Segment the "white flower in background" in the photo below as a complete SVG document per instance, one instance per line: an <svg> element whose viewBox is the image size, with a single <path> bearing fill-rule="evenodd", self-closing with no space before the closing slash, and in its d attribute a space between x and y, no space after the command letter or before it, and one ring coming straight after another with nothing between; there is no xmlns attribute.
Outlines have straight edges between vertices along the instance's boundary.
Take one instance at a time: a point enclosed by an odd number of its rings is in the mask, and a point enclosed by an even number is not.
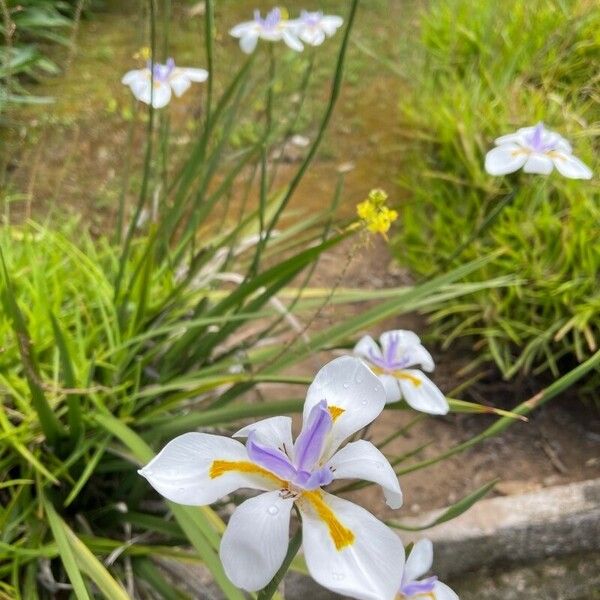
<svg viewBox="0 0 600 600"><path fill-rule="evenodd" d="M405 564L399 595L399 600L459 600L458 595L450 588L441 582L434 576L423 579L419 579L430 570L433 562L433 546L430 540L423 539L416 542Z"/></svg>
<svg viewBox="0 0 600 600"><path fill-rule="evenodd" d="M403 398L410 406L416 410L432 414L446 414L449 409L448 403L444 395L430 379L426 377L421 370L408 368L419 364L423 370L430 372L434 370L434 362L429 352L421 345L419 337L412 332L403 330L394 330L383 333L380 337L380 346L369 336L365 336L355 345L354 354L366 360L373 370L379 377L386 391L388 403L395 402Z"/></svg>
<svg viewBox="0 0 600 600"><path fill-rule="evenodd" d="M332 37L343 23L342 17L331 15L324 15L321 11L315 12L311 12L303 10L299 19L294 20L290 22L295 33L302 42L312 46L318 46L322 44L327 37Z"/></svg>
<svg viewBox="0 0 600 600"><path fill-rule="evenodd" d="M542 122L533 127L521 128L515 133L500 137L495 140L496 147L488 152L485 159L485 170L492 175L503 175L514 172L521 168L527 173L533 173L547 175L555 168L565 177L576 179L591 179L592 171L581 161L572 154L572 148L568 141L557 133L545 129Z"/></svg>
<svg viewBox="0 0 600 600"><path fill-rule="evenodd" d="M208 77L208 71L198 68L189 68L177 67L173 59L169 58L165 64L153 63L149 60L146 68L127 72L123 77L121 81L130 88L137 99L147 104L152 102L152 106L157 109L165 106L171 101L172 91L178 98L188 90L192 82L204 82Z"/></svg>
<svg viewBox="0 0 600 600"><path fill-rule="evenodd" d="M385 395L381 383L362 361L352 357L341 357L323 366L309 388L304 406L302 431L293 443L290 417L272 417L241 429L233 437L247 437L246 446L236 440L206 433L187 433L174 439L140 472L158 492L171 501L187 505L208 505L240 488L258 489L265 492L242 503L232 515L221 542L220 557L227 575L235 585L249 591L260 590L271 580L281 565L288 549L291 511L295 503L302 516L304 557L311 576L324 587L340 594L366 600L392 600L400 588L404 549L399 537L369 512L353 503L325 492L322 488L337 479L358 478L382 485L388 506L400 508L402 496L397 476L386 458L374 445L364 440L352 442L339 449L342 442L372 422L385 407Z"/></svg>
<svg viewBox="0 0 600 600"><path fill-rule="evenodd" d="M240 39L240 47L244 53L251 54L255 49L259 39L272 42L284 41L288 47L299 52L303 51L303 46L291 26L291 21L283 17L281 9L275 8L267 14L265 18L261 17L260 11L254 10L254 20L241 23L233 27L229 33L234 37Z"/></svg>

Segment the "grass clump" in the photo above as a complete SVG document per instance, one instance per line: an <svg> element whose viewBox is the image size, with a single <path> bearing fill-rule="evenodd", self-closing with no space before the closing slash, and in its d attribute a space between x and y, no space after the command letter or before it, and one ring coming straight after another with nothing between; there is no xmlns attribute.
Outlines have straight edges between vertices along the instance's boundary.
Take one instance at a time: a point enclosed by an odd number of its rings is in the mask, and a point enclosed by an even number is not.
<svg viewBox="0 0 600 600"><path fill-rule="evenodd" d="M426 276L477 256L499 251L498 256L473 277L517 276L516 285L475 294L466 302L457 299L432 312L433 321L448 345L458 337L469 336L488 358L492 358L507 378L521 372L550 370L557 375L562 357L582 361L593 353L600 341L600 295L597 276L600 265L600 253L595 241L600 233L598 181L569 181L554 173L547 178L520 173L504 178L493 178L484 172L484 157L496 137L540 121L571 140L576 155L598 172L593 152L598 130L597 63L600 56L600 14L588 0L569 2L538 0L525 3L516 0L500 3L453 1L432 3L423 14L420 56L421 66L413 94L401 102L406 127L417 132L411 171L402 182L411 190L412 199L402 215L403 231L395 241L397 258L408 263L417 274ZM502 201L507 205L460 254L456 252L480 228Z"/></svg>

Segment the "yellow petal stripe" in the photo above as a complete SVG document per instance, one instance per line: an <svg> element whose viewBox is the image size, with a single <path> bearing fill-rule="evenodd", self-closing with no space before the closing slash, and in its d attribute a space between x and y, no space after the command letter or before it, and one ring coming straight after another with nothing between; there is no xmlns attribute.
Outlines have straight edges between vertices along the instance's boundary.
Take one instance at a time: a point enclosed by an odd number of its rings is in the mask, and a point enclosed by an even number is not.
<svg viewBox="0 0 600 600"><path fill-rule="evenodd" d="M313 491L304 491L301 496L309 502L319 518L326 524L331 537L337 550L340 551L346 547L352 545L355 540L355 534L341 523L331 508L325 502L322 495L318 489Z"/></svg>
<svg viewBox="0 0 600 600"><path fill-rule="evenodd" d="M416 377L404 371L397 370L393 371L389 371L376 366L372 366L371 369L374 373L378 375L385 374L391 375L397 379L402 379L410 381L415 387L419 387L422 383L422 381Z"/></svg>
<svg viewBox="0 0 600 600"><path fill-rule="evenodd" d="M334 422L346 411L343 408L335 406L328 406L328 410L332 418L333 422Z"/></svg>
<svg viewBox="0 0 600 600"><path fill-rule="evenodd" d="M267 470L249 461L238 461L214 460L209 470L209 475L212 480L229 472L234 472L262 476L272 481L283 488L287 487L288 483Z"/></svg>

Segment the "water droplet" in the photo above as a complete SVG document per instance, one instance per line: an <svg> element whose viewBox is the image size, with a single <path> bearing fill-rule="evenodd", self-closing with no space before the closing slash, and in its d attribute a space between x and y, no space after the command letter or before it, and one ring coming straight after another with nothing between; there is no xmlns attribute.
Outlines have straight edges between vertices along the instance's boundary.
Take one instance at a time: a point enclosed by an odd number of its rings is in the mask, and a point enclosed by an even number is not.
<svg viewBox="0 0 600 600"><path fill-rule="evenodd" d="M362 402L361 400L361 405L364 406L366 406L368 404L367 400L363 400Z"/></svg>
<svg viewBox="0 0 600 600"><path fill-rule="evenodd" d="M348 389L350 386L350 384L348 383L343 383L343 387L344 389Z"/></svg>
<svg viewBox="0 0 600 600"><path fill-rule="evenodd" d="M270 506L267 510L268 514L272 515L273 516L277 515L279 511L279 509L278 507L273 505L274 506Z"/></svg>
<svg viewBox="0 0 600 600"><path fill-rule="evenodd" d="M379 463L376 464L376 468L381 470L382 469L384 468L384 464L379 462Z"/></svg>
<svg viewBox="0 0 600 600"><path fill-rule="evenodd" d="M339 581L343 580L345 577L345 575L343 573L339 572L333 572L332 575L334 580Z"/></svg>
<svg viewBox="0 0 600 600"><path fill-rule="evenodd" d="M380 387L376 385L374 388L374 390L375 392L379 392L380 391Z"/></svg>
<svg viewBox="0 0 600 600"><path fill-rule="evenodd" d="M359 375L359 376L356 377L356 382L359 384L361 384L363 380L363 377Z"/></svg>

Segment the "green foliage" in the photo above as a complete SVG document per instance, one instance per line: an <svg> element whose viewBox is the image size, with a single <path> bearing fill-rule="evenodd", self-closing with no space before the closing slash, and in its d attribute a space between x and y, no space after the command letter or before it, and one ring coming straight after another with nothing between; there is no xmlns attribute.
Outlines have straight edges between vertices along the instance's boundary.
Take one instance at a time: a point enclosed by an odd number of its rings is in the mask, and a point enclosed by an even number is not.
<svg viewBox="0 0 600 600"><path fill-rule="evenodd" d="M434 333L449 345L456 337L470 336L487 358L492 358L507 378L518 372L550 370L557 375L561 357L582 361L596 349L600 340L600 292L597 276L600 266L600 251L594 242L600 234L598 182L569 181L555 173L548 178L520 173L505 179L489 177L483 169L484 156L496 137L541 120L573 142L575 154L597 171L593 143L598 133L597 63L600 58L600 15L592 1L477 2L456 0L432 3L422 17L421 67L413 94L401 102L407 128L417 131L411 169L402 182L411 192L412 198L401 218L404 230L395 241L395 254L417 273L424 276L499 249L500 255L468 280L514 275L519 281L515 285L474 294L468 301L453 300L433 310Z"/></svg>
<svg viewBox="0 0 600 600"><path fill-rule="evenodd" d="M49 100L29 95L21 84L21 78L38 79L42 76L59 74L60 70L56 62L48 57L47 45L56 44L69 47L70 41L69 32L72 26L75 1L71 2L64 0L1 0L0 5L0 112L6 103L29 103Z"/></svg>

